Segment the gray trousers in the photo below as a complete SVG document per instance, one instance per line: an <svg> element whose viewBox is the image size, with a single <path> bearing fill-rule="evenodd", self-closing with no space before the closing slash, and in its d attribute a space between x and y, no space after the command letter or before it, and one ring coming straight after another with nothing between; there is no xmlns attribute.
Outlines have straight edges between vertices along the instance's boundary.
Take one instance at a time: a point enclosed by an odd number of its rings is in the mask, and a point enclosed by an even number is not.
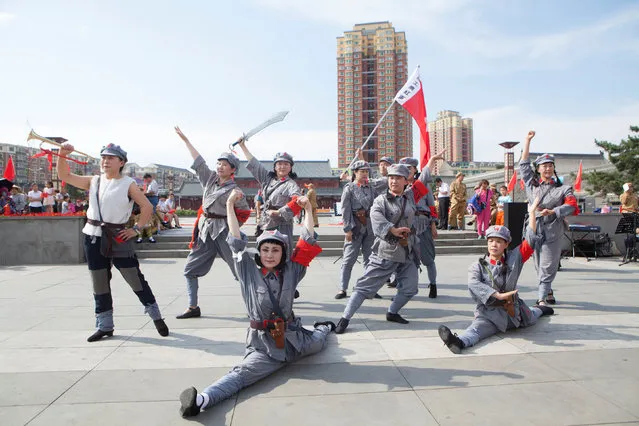
<svg viewBox="0 0 639 426"><path fill-rule="evenodd" d="M483 317L476 317L467 329L458 336L463 342L465 347L473 346L481 340L498 333L499 329L488 319ZM530 308L532 314L531 325L535 324L539 318L543 315L542 311L537 307ZM508 329L517 328L513 323L509 321Z"/></svg>
<svg viewBox="0 0 639 426"><path fill-rule="evenodd" d="M348 240L344 242L343 256L341 268L340 283L340 289L344 291L348 289L349 282L351 277L352 269L360 252L363 254L364 266L368 264L370 256L372 252L372 248L375 238L372 229L366 228L349 242Z"/></svg>
<svg viewBox="0 0 639 426"><path fill-rule="evenodd" d="M290 363L310 355L320 352L326 345L326 341L330 330L329 326L320 325L311 332L303 333L304 339L301 352L297 352L287 341L287 352L292 354L287 361L282 361L271 358L266 354L249 347L245 356L241 363L232 368L228 373L213 384L203 390L210 398L209 404L202 409L209 408L230 397L244 388L249 386L266 377Z"/></svg>
<svg viewBox="0 0 639 426"><path fill-rule="evenodd" d="M417 266L412 259L405 263L395 262L380 258L376 253L372 253L369 260L369 263L365 266L364 275L358 279L342 316L346 319L351 319L352 317L362 304L365 299L371 299L385 283L394 271L396 275L397 285L397 293L387 312L395 314L413 297L418 293L418 271Z"/></svg>
<svg viewBox="0 0 639 426"><path fill-rule="evenodd" d="M184 274L187 282L187 290L189 297L189 305L193 307L198 306L198 278L207 274L210 270L216 257L219 255L228 265L234 277L237 281L237 276L235 270L231 251L226 240L229 231L225 229L214 240L208 234L204 242L199 238L188 256L184 270Z"/></svg>
<svg viewBox="0 0 639 426"><path fill-rule="evenodd" d="M436 284L437 276L437 271L435 261L435 246L431 230L429 226L424 232L418 235L419 239L420 259L422 264L426 266L429 282L429 284Z"/></svg>
<svg viewBox="0 0 639 426"><path fill-rule="evenodd" d="M542 300L546 298L549 293L552 289L552 283L554 280L558 270L558 266L561 259L561 239L558 239L552 242L547 242L545 241L536 248L533 254L533 259L539 282L538 287L538 300Z"/></svg>

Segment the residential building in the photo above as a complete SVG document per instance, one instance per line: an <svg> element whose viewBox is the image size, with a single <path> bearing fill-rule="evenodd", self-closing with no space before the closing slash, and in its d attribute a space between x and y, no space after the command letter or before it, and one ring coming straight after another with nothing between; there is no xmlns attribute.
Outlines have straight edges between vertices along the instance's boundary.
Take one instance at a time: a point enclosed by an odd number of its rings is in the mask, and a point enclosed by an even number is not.
<svg viewBox="0 0 639 426"><path fill-rule="evenodd" d="M57 177L56 168L58 157L53 154L51 168L48 159L46 155L34 159L34 155L42 153L41 149L29 146L4 143L0 143L0 170L3 174L10 155L13 159L14 166L16 173L16 178L14 183L24 189L33 183L37 183L42 187L46 181L53 181L56 188L60 189L61 183ZM99 174L100 170L99 158L87 158L83 156L79 156L72 154L69 156L79 162L68 161L72 173L80 175L88 175ZM54 148L50 151L57 152L58 148ZM85 161L88 164L80 164Z"/></svg>
<svg viewBox="0 0 639 426"><path fill-rule="evenodd" d="M443 150L445 158L449 162L464 162L469 163L473 161L473 122L471 118L462 118L459 112L455 111L445 110L437 113L437 119L428 123L428 128L430 136L430 145L431 153L437 153ZM434 171L437 175L437 166Z"/></svg>
<svg viewBox="0 0 639 426"><path fill-rule="evenodd" d="M184 182L192 182L197 181L196 175L187 169L154 163L152 163L144 167L141 166L136 163L127 163L123 170L123 174L135 178L139 184L146 173L151 174L158 183L160 190L172 191L182 186Z"/></svg>
<svg viewBox="0 0 639 426"><path fill-rule="evenodd" d="M407 43L405 33L397 31L389 21L358 24L350 31L345 31L343 35L337 38L337 56L338 168L346 168L355 156L355 152L365 141L408 78L407 61ZM364 151L365 159L375 165L382 156L389 156L395 159L412 155L412 118L402 107L395 103L375 134L371 137Z"/></svg>

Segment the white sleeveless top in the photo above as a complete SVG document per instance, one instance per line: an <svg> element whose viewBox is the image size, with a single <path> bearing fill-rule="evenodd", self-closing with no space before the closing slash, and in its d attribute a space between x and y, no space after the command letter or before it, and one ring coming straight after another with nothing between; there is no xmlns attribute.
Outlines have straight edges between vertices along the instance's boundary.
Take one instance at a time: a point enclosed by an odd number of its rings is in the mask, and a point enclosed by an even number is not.
<svg viewBox="0 0 639 426"><path fill-rule="evenodd" d="M87 219L100 220L96 195L96 191L98 179L100 179L99 203L103 222L109 223L120 224L126 223L129 219L132 211L134 201L129 198L128 193L131 184L135 182L131 177L125 176L118 179L108 179L103 175L98 176L93 176L90 186L89 205L87 212ZM101 236L101 227L87 223L83 229L83 233L90 236Z"/></svg>

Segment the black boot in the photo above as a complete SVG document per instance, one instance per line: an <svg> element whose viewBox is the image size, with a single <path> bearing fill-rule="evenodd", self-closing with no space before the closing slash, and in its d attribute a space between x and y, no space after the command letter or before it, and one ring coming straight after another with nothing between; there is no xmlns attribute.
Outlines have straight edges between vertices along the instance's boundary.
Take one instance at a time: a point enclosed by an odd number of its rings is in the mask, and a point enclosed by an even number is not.
<svg viewBox="0 0 639 426"><path fill-rule="evenodd" d="M319 322L315 322L313 326L315 328L316 328L321 325L327 326L330 327L330 331L335 331L336 327L335 323L334 323L331 321L323 321Z"/></svg>
<svg viewBox="0 0 639 426"><path fill-rule="evenodd" d="M464 344L462 340L455 334L453 334L449 328L443 325L438 328L438 333L440 337L444 343L452 352L456 354L460 354L462 349L464 348Z"/></svg>
<svg viewBox="0 0 639 426"><path fill-rule="evenodd" d="M169 335L169 329L164 320L162 319L158 319L160 320L154 320L154 324L156 329L161 336L165 337Z"/></svg>
<svg viewBox="0 0 639 426"><path fill-rule="evenodd" d="M112 337L113 335L113 331L105 331L107 332L98 329L97 331L87 338L88 343L89 342L94 342L100 340L104 337Z"/></svg>
<svg viewBox="0 0 639 426"><path fill-rule="evenodd" d="M541 310L544 316L549 315L553 315L554 313L554 309L551 307L544 305L538 305L534 306Z"/></svg>
<svg viewBox="0 0 639 426"><path fill-rule="evenodd" d="M556 304L556 299L555 299L553 291L551 290L546 297L546 302L549 304Z"/></svg>
<svg viewBox="0 0 639 426"><path fill-rule="evenodd" d="M383 299L383 297L377 293L374 295L375 300L376 299Z"/></svg>
<svg viewBox="0 0 639 426"><path fill-rule="evenodd" d="M180 400L181 406L179 410L180 414L184 418L195 416L200 413L200 408L197 404L197 392L196 388L192 387L184 390L180 395Z"/></svg>
<svg viewBox="0 0 639 426"><path fill-rule="evenodd" d="M388 288L396 288L397 286L397 280L392 280L394 281L389 281L387 285Z"/></svg>
<svg viewBox="0 0 639 426"><path fill-rule="evenodd" d="M300 294L298 290L295 290L294 297L294 299L296 299L300 297Z"/></svg>
<svg viewBox="0 0 639 426"><path fill-rule="evenodd" d="M337 299L342 299L347 297L347 295L346 291L342 290L336 294L334 298Z"/></svg>
<svg viewBox="0 0 639 426"><path fill-rule="evenodd" d="M199 306L193 309L189 307L184 313L177 316L175 317L178 319L183 319L199 317L201 316L201 312Z"/></svg>
<svg viewBox="0 0 639 426"><path fill-rule="evenodd" d="M394 322L402 324L407 324L410 323L398 314L397 313L393 314L394 313L387 312L386 315L386 320L392 322Z"/></svg>
<svg viewBox="0 0 639 426"><path fill-rule="evenodd" d="M429 293L428 297L431 298L437 298L437 288L436 284L430 284L429 287Z"/></svg>
<svg viewBox="0 0 639 426"><path fill-rule="evenodd" d="M349 320L344 318L340 318L336 327L335 332L337 334L342 334L347 328L350 322Z"/></svg>

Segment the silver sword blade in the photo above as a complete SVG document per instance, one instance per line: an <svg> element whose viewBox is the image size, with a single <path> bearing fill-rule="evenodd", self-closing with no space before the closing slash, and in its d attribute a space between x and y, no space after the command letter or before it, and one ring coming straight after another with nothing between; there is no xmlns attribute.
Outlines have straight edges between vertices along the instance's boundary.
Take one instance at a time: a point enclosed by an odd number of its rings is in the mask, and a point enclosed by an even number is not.
<svg viewBox="0 0 639 426"><path fill-rule="evenodd" d="M247 132L244 136L245 140L247 140L251 137L273 124L283 121L289 111L281 111L276 114L264 122L252 129Z"/></svg>

